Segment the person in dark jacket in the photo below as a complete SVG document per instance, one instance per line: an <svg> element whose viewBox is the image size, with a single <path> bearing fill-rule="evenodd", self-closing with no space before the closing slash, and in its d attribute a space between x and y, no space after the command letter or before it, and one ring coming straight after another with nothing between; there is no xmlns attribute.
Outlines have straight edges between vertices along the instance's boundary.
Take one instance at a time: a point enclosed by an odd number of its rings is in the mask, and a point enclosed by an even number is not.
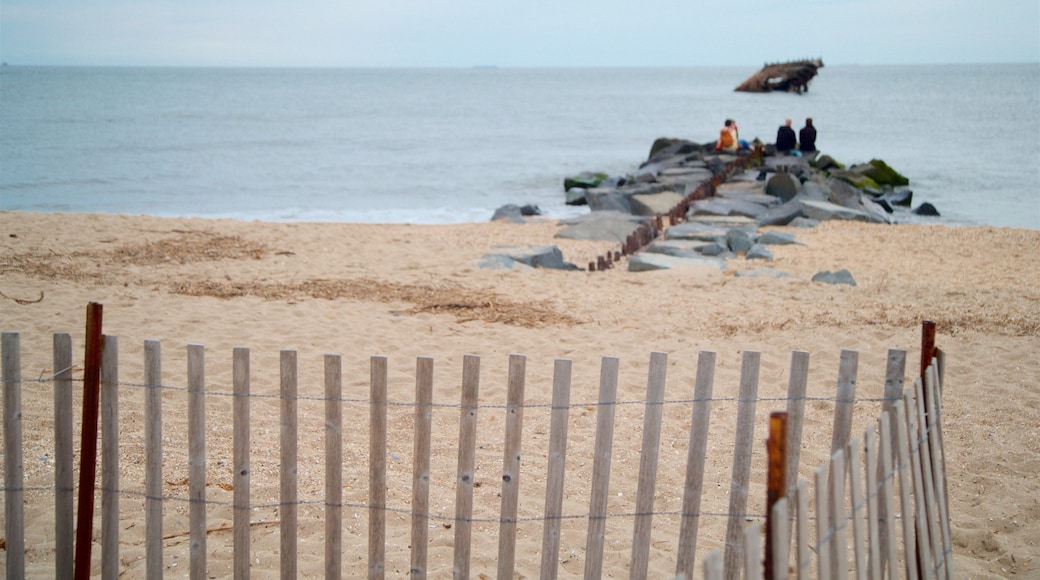
<svg viewBox="0 0 1040 580"><path fill-rule="evenodd" d="M794 149L797 146L796 135L792 127L792 123L791 119L786 119L785 124L778 129L775 145L777 152L788 153Z"/></svg>
<svg viewBox="0 0 1040 580"><path fill-rule="evenodd" d="M804 126L799 133L799 150L803 152L815 152L816 150L815 144L817 133L814 127L812 118L807 118Z"/></svg>

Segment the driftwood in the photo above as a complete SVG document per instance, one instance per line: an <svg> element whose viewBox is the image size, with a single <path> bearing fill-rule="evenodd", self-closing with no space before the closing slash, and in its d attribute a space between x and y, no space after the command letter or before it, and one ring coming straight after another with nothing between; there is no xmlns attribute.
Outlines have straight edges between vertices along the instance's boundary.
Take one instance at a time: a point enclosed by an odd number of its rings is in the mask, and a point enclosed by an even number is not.
<svg viewBox="0 0 1040 580"><path fill-rule="evenodd" d="M801 93L808 90L809 82L815 77L818 69L824 66L821 59L814 59L768 64L741 84L734 90L744 92L769 92L776 91Z"/></svg>

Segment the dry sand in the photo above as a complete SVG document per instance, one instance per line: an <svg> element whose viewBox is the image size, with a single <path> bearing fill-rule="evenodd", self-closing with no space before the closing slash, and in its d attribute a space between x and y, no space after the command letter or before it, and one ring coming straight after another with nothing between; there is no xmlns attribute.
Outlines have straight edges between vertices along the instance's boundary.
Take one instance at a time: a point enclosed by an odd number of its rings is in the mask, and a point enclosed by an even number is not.
<svg viewBox="0 0 1040 580"><path fill-rule="evenodd" d="M435 360L434 419L430 546L430 576L450 576L459 393L463 354L482 357L475 516L497 518L508 356L526 354L526 397L525 430L520 515L537 519L543 508L548 416L554 358L573 360L572 403L595 402L602 356L620 358L620 405L608 512L629 515L634 509L644 397L650 352L668 353L667 400L691 398L698 351L718 353L714 395L723 399L713 405L703 511L726 512L741 362L744 351L761 352L760 398L783 398L793 349L811 352L809 397L833 397L841 349L859 351L855 433L860 434L878 415L888 349L908 350L907 375L918 370L922 320L937 322L937 344L947 355L944 423L957 578L1040 577L1040 281L1040 231L993 228L829 223L795 234L804 245L776 247L772 264L731 259L724 271L590 272L485 270L477 266L482 256L499 244L558 245L567 260L583 266L616 244L555 239L555 223L438 225L283 224L214 220L2 212L1 329L21 333L23 377L50 375L52 333L71 333L78 374L82 365L86 304L104 304L104 333L119 337L121 396L121 569L129 578L143 575L142 351L145 339L162 340L164 395L166 565L170 574L187 573L186 344L205 345L208 390L230 393L232 348L250 346L254 395L277 393L279 350L297 350L300 381L300 497L300 575L315 576L323 571L323 354L342 354L347 416L344 475L346 577L365 575L368 405L369 356L388 356L391 402L413 402L417 356ZM26 485L43 489L27 493L27 559L33 577L53 577L53 401L50 382L27 382L23 384ZM253 399L252 470L254 577L278 576L278 401L273 398ZM688 401L665 405L650 575L665 578L672 572L690 417ZM390 406L389 504L401 511L388 518L387 571L391 577L408 574L408 507L411 495L412 407ZM230 524L230 397L207 397L209 528ZM579 516L587 510L596 408L576 404L571 412L564 513ZM828 455L834 402L822 399L808 404L801 473L807 480ZM614 577L627 575L633 519L620 515L609 518L604 568ZM564 521L560 573L568 577L582 574L586 521L578 517ZM537 576L542 523L528 520L518 527L518 577ZM484 521L475 527L473 576L493 575L498 526ZM231 532L217 530L208 535L210 577L229 576ZM702 517L697 560L724 542L725 517ZM764 512L764 444L754 451L749 512ZM812 283L813 273L849 268L856 287ZM767 413L784 408L783 400L759 401L755 441L764 441ZM786 271L790 277L736 277L737 271L765 267Z"/></svg>

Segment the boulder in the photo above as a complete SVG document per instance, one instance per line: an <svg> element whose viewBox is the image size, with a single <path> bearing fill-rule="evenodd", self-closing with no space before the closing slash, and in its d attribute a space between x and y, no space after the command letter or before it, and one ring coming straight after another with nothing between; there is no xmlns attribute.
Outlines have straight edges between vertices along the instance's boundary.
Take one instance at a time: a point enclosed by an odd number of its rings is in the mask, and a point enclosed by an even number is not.
<svg viewBox="0 0 1040 580"><path fill-rule="evenodd" d="M882 160L877 159L873 159L867 164L854 166L854 170L859 172L871 179L876 183L880 185L895 186L905 186L909 184L909 179L893 169Z"/></svg>
<svg viewBox="0 0 1040 580"><path fill-rule="evenodd" d="M598 219L575 220L568 222L559 222L565 226L556 233L555 237L567 239L610 241L622 243L640 227L641 223L630 216L620 216L615 212L602 212L602 217Z"/></svg>
<svg viewBox="0 0 1040 580"><path fill-rule="evenodd" d="M764 245L803 245L796 240L794 235L787 232L769 231L760 235L756 241L757 244Z"/></svg>
<svg viewBox="0 0 1040 580"><path fill-rule="evenodd" d="M812 277L812 282L817 282L831 284L842 284L856 286L856 283L851 274L846 268L835 272L823 271L818 273Z"/></svg>
<svg viewBox="0 0 1040 580"><path fill-rule="evenodd" d="M575 176L564 178L564 190L566 191L576 187L585 188L594 188L599 186L609 176L605 173L597 172L583 172Z"/></svg>
<svg viewBox="0 0 1040 580"><path fill-rule="evenodd" d="M602 211L617 211L625 213L632 213L632 209L630 196L617 189L596 188L586 190L585 195L586 203L593 212Z"/></svg>
<svg viewBox="0 0 1040 580"><path fill-rule="evenodd" d="M838 205L830 202L809 200L801 200L797 201L803 208L805 217L819 221L824 221L834 219L852 221L860 221L870 223L888 223L888 220L879 220L875 214L859 209L854 209Z"/></svg>
<svg viewBox="0 0 1040 580"><path fill-rule="evenodd" d="M924 202L916 208L912 210L913 214L921 216L927 216L936 217L940 216L940 214L936 207L932 204L928 202Z"/></svg>
<svg viewBox="0 0 1040 580"><path fill-rule="evenodd" d="M748 252L753 247L754 242L748 232L740 229L730 229L726 235L726 242L729 249L736 254L740 254Z"/></svg>
<svg viewBox="0 0 1040 580"><path fill-rule="evenodd" d="M740 200L715 197L695 201L691 206L688 215L695 216L707 215L712 216L742 216L755 219L766 212L766 207L758 204Z"/></svg>
<svg viewBox="0 0 1040 580"><path fill-rule="evenodd" d="M665 239L672 240L694 240L704 242L724 241L728 228L695 222L687 222L668 228L665 233Z"/></svg>
<svg viewBox="0 0 1040 580"><path fill-rule="evenodd" d="M756 242L748 251L745 257L750 260L753 259L761 259L771 261L774 257L771 251L766 246Z"/></svg>
<svg viewBox="0 0 1040 580"><path fill-rule="evenodd" d="M763 226L784 226L788 225L797 218L805 217L805 208L797 201L792 201L769 209L765 212L756 220L758 225Z"/></svg>
<svg viewBox="0 0 1040 580"><path fill-rule="evenodd" d="M541 209L534 205L529 204L522 207L514 204L507 204L497 209L493 215L490 221L507 220L520 223L525 222L524 217L538 216L543 214Z"/></svg>
<svg viewBox="0 0 1040 580"><path fill-rule="evenodd" d="M766 182L765 192L766 194L780 199L785 202L793 199L800 189L800 182L788 173L777 173Z"/></svg>
<svg viewBox="0 0 1040 580"><path fill-rule="evenodd" d="M734 276L739 278L744 277L769 277L778 279L791 276L788 273L777 270L765 268L760 268L751 270L737 271Z"/></svg>
<svg viewBox="0 0 1040 580"><path fill-rule="evenodd" d="M495 251L485 255L479 265L483 268L493 268L511 260L532 268L540 268L570 270L579 270L576 265L564 261L562 253L557 246L496 246L491 249Z"/></svg>
<svg viewBox="0 0 1040 580"><path fill-rule="evenodd" d="M643 251L645 252L662 254L675 257L687 258L698 257L704 254L699 250L706 245L701 242L693 240L655 240L648 245Z"/></svg>
<svg viewBox="0 0 1040 580"><path fill-rule="evenodd" d="M726 266L724 260L701 257L695 257L683 258L653 253L640 252L629 259L628 271L637 272L672 269L695 270L704 275L716 274Z"/></svg>
<svg viewBox="0 0 1040 580"><path fill-rule="evenodd" d="M684 196L671 190L653 194L643 194L633 195L630 199L631 212L636 215L643 216L667 215L675 206L683 200Z"/></svg>

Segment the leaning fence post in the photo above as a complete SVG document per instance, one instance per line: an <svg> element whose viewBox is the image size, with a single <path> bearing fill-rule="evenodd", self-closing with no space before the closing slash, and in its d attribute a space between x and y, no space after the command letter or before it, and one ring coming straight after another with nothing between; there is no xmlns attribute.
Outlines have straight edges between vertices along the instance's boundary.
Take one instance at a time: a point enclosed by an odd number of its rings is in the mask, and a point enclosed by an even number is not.
<svg viewBox="0 0 1040 580"><path fill-rule="evenodd" d="M416 376L414 422L412 499L411 514L411 546L410 577L415 578L427 578L427 566L430 475L432 426L433 359L428 357L418 357L416 363Z"/></svg>
<svg viewBox="0 0 1040 580"><path fill-rule="evenodd" d="M250 398L251 381L249 348L237 347L233 349L233 408L232 412L233 432L233 506L234 570L237 578L248 578L250 565L250 504L251 484L250 448L251 436Z"/></svg>
<svg viewBox="0 0 1040 580"><path fill-rule="evenodd" d="M634 522L632 555L630 565L630 577L634 580L646 577L648 568L656 477L659 453L661 424L667 367L667 354L662 352L653 352L651 356L644 413L643 434L637 485L636 513Z"/></svg>
<svg viewBox="0 0 1040 580"><path fill-rule="evenodd" d="M558 560L564 488L571 378L571 361L567 359L556 359L554 367L547 476L540 578L556 578L558 571Z"/></svg>
<svg viewBox="0 0 1040 580"><path fill-rule="evenodd" d="M716 353L702 350L699 354L695 386L684 488L682 514L677 552L676 577L688 580L694 578L695 559L702 495L707 441L714 377Z"/></svg>
<svg viewBox="0 0 1040 580"><path fill-rule="evenodd" d="M386 474L387 432L387 358L383 356L373 356L370 360L370 428L369 469L368 578L382 579L385 574Z"/></svg>
<svg viewBox="0 0 1040 580"><path fill-rule="evenodd" d="M204 346L197 344L189 344L187 353L188 371L188 428L189 450L189 540L190 573L192 578L204 578L207 570L206 505L206 452Z"/></svg>
<svg viewBox="0 0 1040 580"><path fill-rule="evenodd" d="M102 497L102 521L101 534L102 556L102 578L116 578L119 574L119 435L118 412L118 337L107 335L103 337L101 377Z"/></svg>
<svg viewBox="0 0 1040 580"><path fill-rule="evenodd" d="M743 541L743 533L742 529L746 514L752 455L755 412L758 388L760 353L753 351L744 351L741 373L736 436L730 490L729 514L724 557L725 577L729 580L738 578L742 559Z"/></svg>
<svg viewBox="0 0 1040 580"><path fill-rule="evenodd" d="M92 302L87 306L84 376L83 419L81 429L81 444L76 543L75 567L74 572L76 580L86 580L90 577L95 479L96 475L97 445L100 396L100 369L101 361L103 308L101 304Z"/></svg>
<svg viewBox="0 0 1040 580"><path fill-rule="evenodd" d="M463 362L459 432L459 442L456 484L456 504L453 564L453 574L455 578L469 578L471 546L476 437L479 387L480 358L475 355L464 355Z"/></svg>
<svg viewBox="0 0 1040 580"><path fill-rule="evenodd" d="M609 480L615 415L619 360L615 357L602 357L597 409L597 420L589 510L584 575L585 579L594 579L602 577L602 557L604 549Z"/></svg>
<svg viewBox="0 0 1040 580"><path fill-rule="evenodd" d="M498 560L498 579L511 579L514 572L519 495L523 412L525 380L526 356L512 353L509 358L509 366L506 410L505 415L505 436L503 448L503 459Z"/></svg>
<svg viewBox="0 0 1040 580"><path fill-rule="evenodd" d="M24 509L24 479L21 392L20 339L18 333L4 332L2 336L2 360L4 411L4 476L5 494L6 562L6 578L22 578L25 574ZM86 572L89 576L89 554Z"/></svg>
<svg viewBox="0 0 1040 580"><path fill-rule="evenodd" d="M56 333L53 338L54 347L53 358L55 374L54 397L55 477L55 578L69 578L73 576L74 532L74 513L73 429L72 343L70 335L65 333Z"/></svg>
<svg viewBox="0 0 1040 580"><path fill-rule="evenodd" d="M787 562L773 562L774 555L782 552L786 555L786 546L773 545L778 541L773 532L779 524L773 521L773 509L777 502L786 497L786 456L787 446L786 437L788 429L786 412L774 412L770 414L769 429L769 436L767 440L767 486L766 509L767 519L766 532L766 543L764 569L766 578L773 579L775 570L781 567L786 570ZM786 529L787 521L782 525Z"/></svg>
<svg viewBox="0 0 1040 580"><path fill-rule="evenodd" d="M326 354L324 358L325 417L325 574L326 580L339 580L342 575L342 563L343 461L342 380L342 361L340 355Z"/></svg>

